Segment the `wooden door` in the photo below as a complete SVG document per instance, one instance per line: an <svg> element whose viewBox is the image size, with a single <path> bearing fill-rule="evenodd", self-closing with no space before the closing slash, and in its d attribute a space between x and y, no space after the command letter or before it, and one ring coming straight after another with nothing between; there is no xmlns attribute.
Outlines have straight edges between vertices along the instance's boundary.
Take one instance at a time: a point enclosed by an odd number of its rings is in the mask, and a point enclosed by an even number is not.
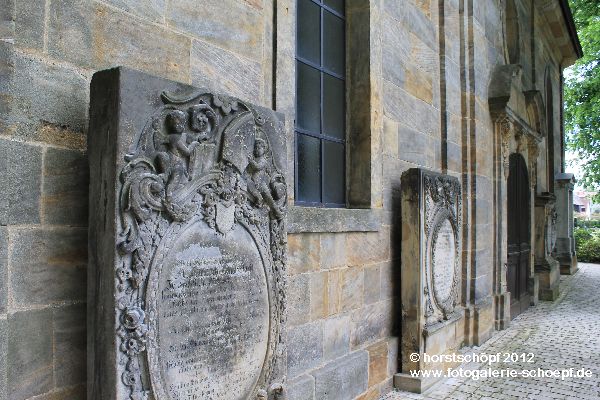
<svg viewBox="0 0 600 400"><path fill-rule="evenodd" d="M511 318L515 317L525 310L529 305L530 301L527 285L531 249L530 244L530 191L527 167L523 157L519 154L511 154L509 161L509 174L507 186L508 211L507 215L508 219L508 257L507 280L508 290L511 294Z"/></svg>

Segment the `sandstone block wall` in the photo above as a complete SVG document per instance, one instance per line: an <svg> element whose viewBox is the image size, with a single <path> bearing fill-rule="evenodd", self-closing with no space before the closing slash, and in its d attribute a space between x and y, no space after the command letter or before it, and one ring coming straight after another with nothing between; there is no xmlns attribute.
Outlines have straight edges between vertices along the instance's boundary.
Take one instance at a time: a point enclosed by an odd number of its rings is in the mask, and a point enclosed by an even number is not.
<svg viewBox="0 0 600 400"><path fill-rule="evenodd" d="M85 321L88 182L86 139L90 79L94 71L119 65L228 93L285 113L289 137L289 160L293 163L295 0L194 0L5 0L0 9L0 247L0 400L84 399L85 395ZM485 341L493 329L493 160L494 132L487 105L489 79L495 66L505 64L501 2L496 0L347 0L352 20L362 33L348 48L369 49L368 74L356 73L358 92L366 95L371 123L369 163L371 175L361 177L371 190L371 210L319 211L292 210L292 232L289 236L289 400L338 399L374 399L392 388L392 376L397 370L399 308L397 304L401 221L397 221L400 174L410 167L420 166L459 177L463 186L463 304L466 308L465 345ZM519 1L524 45L522 52L525 84L539 88L547 64L554 91L555 129L559 132L559 66L540 13L531 26L531 1ZM369 93L360 92L369 81ZM369 43L357 42L368 36Z"/></svg>

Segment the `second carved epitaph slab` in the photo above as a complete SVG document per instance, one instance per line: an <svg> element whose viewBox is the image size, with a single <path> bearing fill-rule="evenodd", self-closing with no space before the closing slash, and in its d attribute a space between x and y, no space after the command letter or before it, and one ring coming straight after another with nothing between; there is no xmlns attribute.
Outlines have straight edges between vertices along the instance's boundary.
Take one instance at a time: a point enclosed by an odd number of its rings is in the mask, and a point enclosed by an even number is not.
<svg viewBox="0 0 600 400"><path fill-rule="evenodd" d="M88 398L95 399L170 400L217 399L221 400L276 399L284 397L285 353L283 326L285 318L285 267L287 192L285 177L285 140L279 116L269 110L226 96L121 68L97 73L92 80L89 147L91 178L89 313Z"/></svg>
<svg viewBox="0 0 600 400"><path fill-rule="evenodd" d="M401 373L395 375L395 386L404 390L421 393L435 383L435 379L422 375L415 376L415 371L442 369L447 366L424 361L424 354L437 355L457 351L463 340L459 323L464 319L464 312L460 304L461 280L460 268L461 264L461 185L457 178L419 168L413 168L404 172L401 179L401 214L402 220L401 263L401 347L400 351Z"/></svg>

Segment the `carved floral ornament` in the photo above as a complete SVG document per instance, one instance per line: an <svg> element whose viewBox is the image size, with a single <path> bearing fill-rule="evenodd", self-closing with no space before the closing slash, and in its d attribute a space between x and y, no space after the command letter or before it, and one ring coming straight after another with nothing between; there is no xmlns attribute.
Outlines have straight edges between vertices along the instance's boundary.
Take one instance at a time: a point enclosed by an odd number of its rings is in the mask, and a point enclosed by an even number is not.
<svg viewBox="0 0 600 400"><path fill-rule="evenodd" d="M537 137L529 135L527 138L528 145L527 149L528 149L529 170L530 174L529 181L531 189L536 187L537 181L537 162L540 151L539 147L541 140Z"/></svg>
<svg viewBox="0 0 600 400"><path fill-rule="evenodd" d="M456 178L439 175L424 175L425 210L425 222L426 257L425 266L425 284L424 288L426 325L430 325L450 319L460 301L459 297L460 289L460 242L459 229L461 218L461 191L460 184ZM447 251L442 260L436 258L438 246Z"/></svg>
<svg viewBox="0 0 600 400"><path fill-rule="evenodd" d="M117 334L120 339L120 364L125 367L121 378L130 400L164 400L156 392L155 382L159 379L151 369L155 361L147 352L154 345L156 334L153 322L158 316L149 298L159 273L154 270L159 246L164 246L191 221L202 220L218 235L227 236L236 224L242 226L262 250L267 275L273 277L269 285L271 303L268 354L253 398L283 398L283 384L272 383L279 358L283 352L281 327L284 321L285 307L285 282L286 230L284 216L287 209L287 188L285 178L272 153L273 145L266 131L275 129L276 122L238 99L204 92L185 98L163 92L161 109L151 116L145 128L139 134L125 159L126 163L121 172L120 214L121 241L119 245L121 266L116 277L118 308ZM148 388L147 376L151 376L152 390Z"/></svg>

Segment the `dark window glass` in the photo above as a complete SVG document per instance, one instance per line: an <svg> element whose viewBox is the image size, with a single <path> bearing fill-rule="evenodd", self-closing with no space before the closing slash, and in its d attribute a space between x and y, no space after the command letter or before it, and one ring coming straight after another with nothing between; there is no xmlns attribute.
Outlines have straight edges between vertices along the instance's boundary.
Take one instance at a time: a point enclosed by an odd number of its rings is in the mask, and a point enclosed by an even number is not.
<svg viewBox="0 0 600 400"><path fill-rule="evenodd" d="M297 62L297 94L296 123L299 128L315 132L320 131L320 104L321 100L320 79L320 71L301 62Z"/></svg>
<svg viewBox="0 0 600 400"><path fill-rule="evenodd" d="M323 134L340 139L344 139L345 135L344 122L345 117L344 108L345 91L344 90L344 81L328 75L323 75Z"/></svg>
<svg viewBox="0 0 600 400"><path fill-rule="evenodd" d="M324 0L324 4L332 9L338 13L342 14L343 16L344 12L344 0Z"/></svg>
<svg viewBox="0 0 600 400"><path fill-rule="evenodd" d="M315 206L338 207L345 207L345 47L345 37L344 0L297 0L298 9L297 13L296 112L296 203Z"/></svg>
<svg viewBox="0 0 600 400"><path fill-rule="evenodd" d="M323 49L324 67L333 73L341 75L344 74L345 62L344 33L345 25L343 20L328 11L324 11L323 14L324 21L323 26L323 39L324 47Z"/></svg>
<svg viewBox="0 0 600 400"><path fill-rule="evenodd" d="M298 0L297 50L298 56L313 63L320 64L320 54L321 50L320 37L320 22L321 8L311 0Z"/></svg>
<svg viewBox="0 0 600 400"><path fill-rule="evenodd" d="M321 197L320 168L321 163L320 140L316 138L301 134L297 134L297 152L296 157L298 166L297 171L298 190L297 191L297 200L305 202L320 202Z"/></svg>
<svg viewBox="0 0 600 400"><path fill-rule="evenodd" d="M337 204L344 203L345 199L345 189L344 180L345 173L344 168L345 150L343 144L329 141L323 141L323 202L328 203Z"/></svg>

